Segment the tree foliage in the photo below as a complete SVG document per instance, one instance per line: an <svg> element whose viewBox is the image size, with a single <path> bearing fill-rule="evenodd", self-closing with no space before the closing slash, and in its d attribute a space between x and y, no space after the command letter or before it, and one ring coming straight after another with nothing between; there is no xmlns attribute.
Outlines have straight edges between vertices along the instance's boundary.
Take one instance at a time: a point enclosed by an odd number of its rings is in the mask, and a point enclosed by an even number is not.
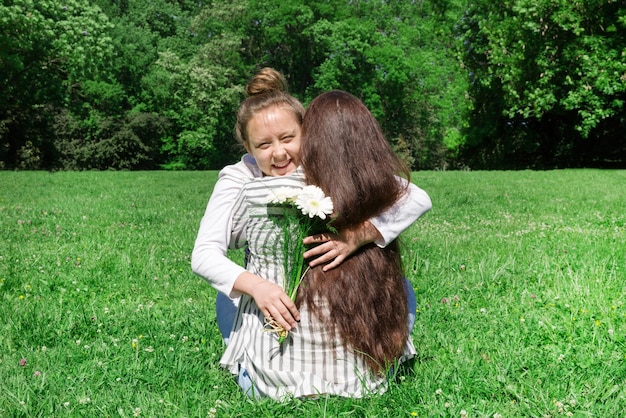
<svg viewBox="0 0 626 418"><path fill-rule="evenodd" d="M373 112L396 151L415 169L459 167L505 168L626 164L626 145L623 132L626 79L626 4L617 0L508 0L504 2L447 0L418 1L316 0L305 2L293 0L29 0L4 0L0 12L0 168L37 169L216 169L240 157L232 133L235 114L248 78L261 66L272 66L286 74L292 93L306 104L322 91L344 88L361 98Z"/></svg>
<svg viewBox="0 0 626 418"><path fill-rule="evenodd" d="M0 75L0 134L3 140L0 152L0 162L24 168L37 168L53 159L47 135L51 126L50 110L68 105L69 98L76 93L77 86L81 81L98 73L102 62L106 62L112 51L111 39L107 34L111 27L109 20L98 8L83 0L70 0L62 2L51 0L13 0L3 2L0 6ZM21 156L25 153L29 155L28 161Z"/></svg>
<svg viewBox="0 0 626 418"><path fill-rule="evenodd" d="M468 140L468 149L476 150L481 159L473 163L499 167L507 160L521 166L605 165L617 160L624 162L626 147L623 125L626 114L624 104L626 97L626 3L614 0L521 0L500 2L474 1L464 17L462 26L465 45L465 63L471 74L471 92L474 108Z"/></svg>
<svg viewBox="0 0 626 418"><path fill-rule="evenodd" d="M287 74L290 84L306 104L321 91L332 89L345 89L360 97L376 116L393 145L414 168L431 168L444 166L458 144L454 141L463 125L465 80L454 50L448 42L453 27L445 10L460 10L456 2L449 1L429 2L417 2L321 1L308 2L304 5L295 1L271 0L260 2L250 9L249 21L256 22L249 30L250 53Z"/></svg>

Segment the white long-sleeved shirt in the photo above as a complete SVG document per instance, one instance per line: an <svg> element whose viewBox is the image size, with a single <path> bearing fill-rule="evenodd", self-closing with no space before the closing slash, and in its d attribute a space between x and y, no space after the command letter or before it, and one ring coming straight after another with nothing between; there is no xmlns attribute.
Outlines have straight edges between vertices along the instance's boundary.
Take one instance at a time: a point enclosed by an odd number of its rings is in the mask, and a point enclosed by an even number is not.
<svg viewBox="0 0 626 418"><path fill-rule="evenodd" d="M220 172L200 225L192 254L191 265L194 273L204 278L217 290L232 298L240 297L240 293L232 290L237 277L246 270L228 258L226 254L230 243L232 228L232 213L235 202L243 185L253 178L261 178L263 174L254 159L246 153L238 163L224 167ZM385 212L370 221L378 230L383 238L377 245L384 247L396 238L416 220L432 207L431 199L425 191L410 182L406 195Z"/></svg>

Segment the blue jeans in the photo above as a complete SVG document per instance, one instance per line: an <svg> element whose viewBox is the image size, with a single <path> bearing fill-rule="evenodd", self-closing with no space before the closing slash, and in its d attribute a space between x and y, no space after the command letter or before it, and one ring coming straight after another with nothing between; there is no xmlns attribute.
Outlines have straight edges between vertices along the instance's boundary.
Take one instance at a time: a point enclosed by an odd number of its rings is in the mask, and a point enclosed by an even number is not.
<svg viewBox="0 0 626 418"><path fill-rule="evenodd" d="M231 299L219 291L216 300L216 314L218 326L219 329L225 344L228 345L229 337L234 322L238 307L239 298L235 299Z"/></svg>

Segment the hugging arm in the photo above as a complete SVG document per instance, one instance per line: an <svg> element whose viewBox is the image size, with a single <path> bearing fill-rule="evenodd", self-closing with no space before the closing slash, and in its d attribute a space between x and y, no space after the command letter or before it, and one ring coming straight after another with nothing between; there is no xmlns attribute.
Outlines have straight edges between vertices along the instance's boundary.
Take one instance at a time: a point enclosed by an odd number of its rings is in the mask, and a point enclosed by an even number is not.
<svg viewBox="0 0 626 418"><path fill-rule="evenodd" d="M409 183L405 194L392 206L380 215L365 222L358 227L341 231L337 234L319 234L305 238L304 244L319 244L304 253L305 258L317 257L310 262L311 267L327 263L323 269L327 271L337 266L363 245L373 242L379 246L384 247L394 240L416 220L425 213L432 208L432 202L427 193L412 183Z"/></svg>

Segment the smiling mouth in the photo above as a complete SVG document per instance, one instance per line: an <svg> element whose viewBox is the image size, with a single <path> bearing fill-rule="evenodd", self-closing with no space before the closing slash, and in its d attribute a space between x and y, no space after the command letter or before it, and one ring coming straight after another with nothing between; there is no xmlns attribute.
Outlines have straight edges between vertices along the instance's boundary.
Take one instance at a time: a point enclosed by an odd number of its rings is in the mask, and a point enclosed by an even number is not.
<svg viewBox="0 0 626 418"><path fill-rule="evenodd" d="M282 169L287 167L291 162L291 160L288 160L288 161L281 165L275 164L274 163L274 167L279 168L277 169Z"/></svg>

